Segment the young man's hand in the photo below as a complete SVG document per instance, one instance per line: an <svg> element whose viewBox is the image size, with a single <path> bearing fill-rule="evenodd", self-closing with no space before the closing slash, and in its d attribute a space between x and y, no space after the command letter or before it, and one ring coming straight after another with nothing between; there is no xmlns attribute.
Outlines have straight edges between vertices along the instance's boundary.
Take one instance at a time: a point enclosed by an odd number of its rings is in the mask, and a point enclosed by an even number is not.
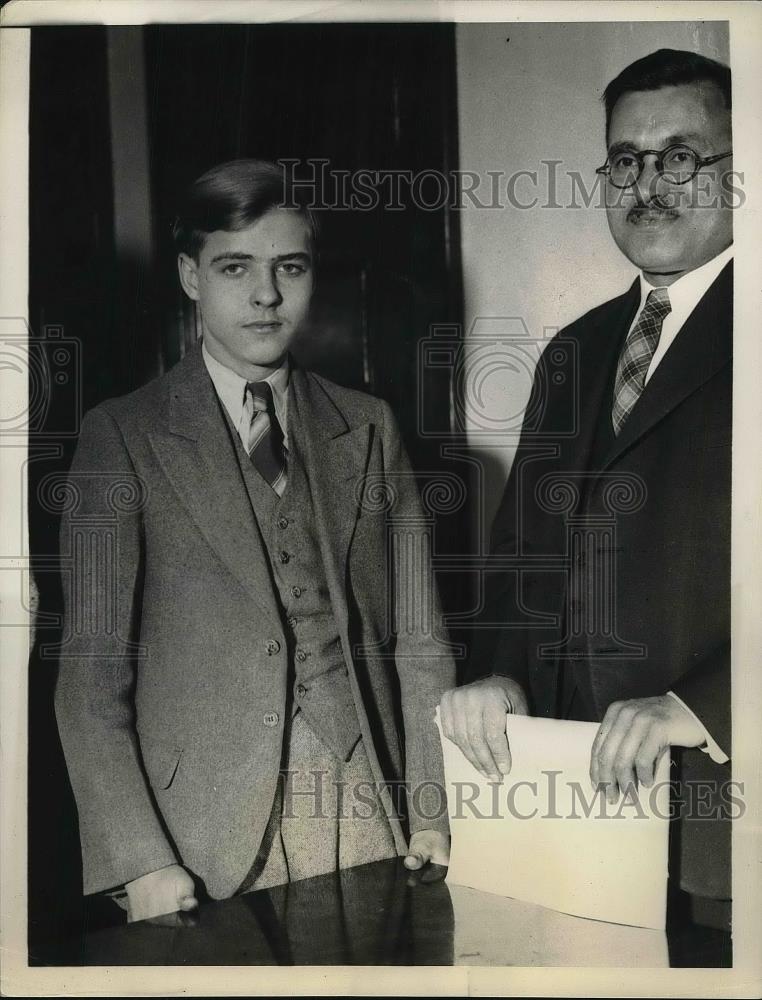
<svg viewBox="0 0 762 1000"><path fill-rule="evenodd" d="M411 835L407 853L404 862L405 866L408 870L415 871L423 868L429 863L446 867L449 863L450 852L449 847L449 837L440 832L432 830L421 830Z"/></svg>
<svg viewBox="0 0 762 1000"><path fill-rule="evenodd" d="M198 905L193 880L186 870L178 865L171 865L140 877L126 884L125 888L128 896L128 922L158 918L164 918L168 915L174 915L195 909ZM154 922L172 922L161 919Z"/></svg>
<svg viewBox="0 0 762 1000"><path fill-rule="evenodd" d="M521 686L514 680L505 676L494 675L444 693L440 706L440 718L444 735L458 746L473 766L487 779L499 780L510 772L512 761L506 733L506 714L528 715L528 706L526 696Z"/></svg>

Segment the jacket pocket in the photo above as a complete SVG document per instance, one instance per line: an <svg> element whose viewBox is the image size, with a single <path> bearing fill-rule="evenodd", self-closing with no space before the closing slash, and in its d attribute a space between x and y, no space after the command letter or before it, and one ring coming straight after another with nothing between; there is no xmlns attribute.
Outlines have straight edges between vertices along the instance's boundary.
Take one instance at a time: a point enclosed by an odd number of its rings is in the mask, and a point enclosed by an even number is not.
<svg viewBox="0 0 762 1000"><path fill-rule="evenodd" d="M166 744L151 740L141 740L141 748L144 764L152 787L164 790L168 789L174 782L183 753L183 749L170 744Z"/></svg>

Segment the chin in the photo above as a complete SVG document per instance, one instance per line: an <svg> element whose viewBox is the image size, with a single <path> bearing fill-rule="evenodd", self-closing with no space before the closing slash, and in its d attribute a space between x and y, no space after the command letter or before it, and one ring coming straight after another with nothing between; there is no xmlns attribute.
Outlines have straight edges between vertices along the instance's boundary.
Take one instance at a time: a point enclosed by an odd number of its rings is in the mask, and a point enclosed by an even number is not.
<svg viewBox="0 0 762 1000"><path fill-rule="evenodd" d="M647 239L634 239L630 236L628 240L619 243L620 249L630 262L643 271L659 273L673 273L685 270L691 264L686 262L687 255L684 249L672 246L655 246L653 241Z"/></svg>
<svg viewBox="0 0 762 1000"><path fill-rule="evenodd" d="M666 255L662 256L650 256L643 256L637 259L633 259L633 263L641 270L648 273L661 274L668 275L682 272L691 268L693 265Z"/></svg>
<svg viewBox="0 0 762 1000"><path fill-rule="evenodd" d="M280 350L254 353L246 358L246 363L259 367L277 367L282 361L289 348L283 346Z"/></svg>

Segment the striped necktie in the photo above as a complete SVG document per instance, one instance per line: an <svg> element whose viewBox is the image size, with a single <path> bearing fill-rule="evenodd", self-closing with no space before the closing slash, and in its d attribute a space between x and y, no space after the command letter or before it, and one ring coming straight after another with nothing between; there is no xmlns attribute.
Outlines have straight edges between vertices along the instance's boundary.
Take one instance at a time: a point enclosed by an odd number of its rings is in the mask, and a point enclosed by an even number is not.
<svg viewBox="0 0 762 1000"><path fill-rule="evenodd" d="M286 461L282 430L275 413L271 385L265 381L247 383L246 389L252 400L253 410L248 449L249 456L255 468L276 493L281 496L286 486Z"/></svg>
<svg viewBox="0 0 762 1000"><path fill-rule="evenodd" d="M649 294L640 315L627 337L619 359L616 376L612 412L612 421L615 434L618 435L625 421L643 390L646 376L660 337L664 318L670 313L671 307L667 287L654 288Z"/></svg>

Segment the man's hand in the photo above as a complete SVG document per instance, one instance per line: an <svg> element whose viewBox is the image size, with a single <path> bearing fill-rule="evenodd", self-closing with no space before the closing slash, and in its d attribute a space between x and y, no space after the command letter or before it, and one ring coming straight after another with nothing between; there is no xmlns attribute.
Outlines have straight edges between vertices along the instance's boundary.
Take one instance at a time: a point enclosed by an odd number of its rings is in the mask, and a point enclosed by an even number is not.
<svg viewBox="0 0 762 1000"><path fill-rule="evenodd" d="M171 865L145 875L126 884L128 899L128 922L158 918L163 918L167 915L193 910L198 905L194 894L195 890L193 880L185 869L178 865ZM153 921L159 923L172 923L163 919Z"/></svg>
<svg viewBox="0 0 762 1000"><path fill-rule="evenodd" d="M613 702L607 710L594 741L591 754L590 777L594 788L603 788L610 803L615 802L618 797L637 782L649 788L653 783L656 764L669 746L697 747L705 741L704 731L694 717L674 698L666 695Z"/></svg>
<svg viewBox="0 0 762 1000"><path fill-rule="evenodd" d="M447 692L443 695L440 706L440 718L444 735L458 746L473 766L487 778L498 781L510 772L512 760L506 735L505 714L528 715L527 699L521 686L513 679L495 675Z"/></svg>
<svg viewBox="0 0 762 1000"><path fill-rule="evenodd" d="M449 837L437 831L431 830L422 830L412 834L404 864L408 870L415 871L423 869L428 865L447 867L450 855L449 842ZM441 873L424 875L423 881L434 881L441 880L445 874L443 870Z"/></svg>

